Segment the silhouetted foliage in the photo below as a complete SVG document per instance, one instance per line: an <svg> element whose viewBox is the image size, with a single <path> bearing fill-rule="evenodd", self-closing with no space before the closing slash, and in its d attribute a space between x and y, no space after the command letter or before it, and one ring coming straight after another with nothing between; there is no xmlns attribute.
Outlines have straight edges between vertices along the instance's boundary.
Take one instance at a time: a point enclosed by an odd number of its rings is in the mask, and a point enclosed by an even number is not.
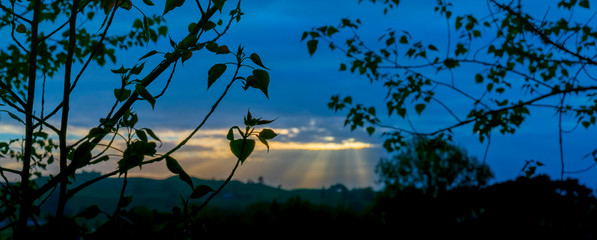
<svg viewBox="0 0 597 240"><path fill-rule="evenodd" d="M434 198L415 188L397 189L388 189L378 195L373 210L381 221L385 232L399 232L401 236L436 237L462 237L469 238L520 237L541 238L561 237L575 239L593 239L597 233L597 201L593 195L591 190L578 184L577 180L553 181L546 176L542 175L532 178L520 177L515 180L495 184L485 188L467 187L456 188L441 194Z"/></svg>
<svg viewBox="0 0 597 240"><path fill-rule="evenodd" d="M374 36L366 32L368 19L342 18L337 25L318 26L304 32L301 39L306 42L307 51L312 55L323 45L343 55L339 62L339 70L355 74L384 89L387 93L379 96L385 106L365 102L372 99L356 99L349 95L333 95L328 104L329 110L345 112L345 124L353 130L361 128L369 134L380 133L384 140L383 147L389 152L397 151L406 145L406 140L413 136L431 136L452 142L455 128L467 126L480 141L489 144L492 134L514 134L531 115L543 111L552 111L556 117L542 120L551 122L559 129L561 180L567 172L563 150L563 134L580 129L595 126L597 117L597 89L595 71L597 67L597 31L593 24L594 7L589 0L558 0L537 2L529 1L492 0L468 2L437 0L435 4L427 4L428 10L422 10L412 18L405 21L388 20L392 26ZM401 9L400 0L367 1L383 5L385 15L407 13L411 9ZM447 31L426 31L411 33L408 28L422 21ZM593 156L586 165L594 166L593 160L597 161L597 150L587 149L587 157ZM563 128L564 121L572 122L569 132ZM533 4L545 7L539 10Z"/></svg>
<svg viewBox="0 0 597 240"><path fill-rule="evenodd" d="M246 53L241 45L232 50L220 40L233 23L240 21L243 14L239 0L235 6L223 0L192 1L194 14L184 15L188 24L166 25L166 14L179 10L185 0L162 0L158 6L151 0L136 1L126 0L77 0L69 1L15 0L0 2L0 27L5 34L5 43L0 51L0 112L6 113L23 133L14 139L2 139L0 143L0 157L14 162L16 167L0 167L0 175L3 181L0 193L0 233L22 239L47 237L55 239L72 239L84 234L88 229L78 225L80 218L92 219L101 214L109 215L109 221L101 227L123 234L115 237L129 237L127 232L146 227L140 217L138 225L131 222L126 211L135 196L126 195L127 175L131 169L164 160L166 168L188 185L191 193L181 198L184 220L200 211L231 179L238 166L247 160L253 151L257 140L269 148L268 141L278 136L272 129L256 129L274 121L252 116L249 111L244 118L244 129L233 125L226 136L231 152L237 159L235 166L224 183L215 189L205 185L196 185L172 154L182 147L202 128L235 83L245 90L252 88L259 90L268 98L269 74L258 53ZM206 81L198 81L208 89L219 81L230 65L234 73L207 113L195 121L193 130L172 147L164 152L158 152L159 136L151 129L141 126L140 117L132 108L145 101L154 109L157 101L168 89L177 66L192 58L194 54L209 54L229 58L221 63L216 63L203 75ZM69 132L72 115L89 114L69 111L72 104L71 95L78 91L77 83L85 78L85 71L90 65L105 66L107 60L122 66L114 69L100 68L99 73L105 81L101 85L113 95L101 109L107 109L98 120L96 127L91 127L81 137ZM114 203L114 211L109 212L92 204L76 214L69 213L68 200L90 185L114 175L121 177L121 188ZM95 177L75 186L77 170L106 163L113 163L115 170ZM149 46L157 48L139 56L137 60L124 62L116 58L132 48ZM46 104L46 84L58 84L47 89L62 89L58 99L59 103ZM47 218L40 216L42 204L55 204L54 213ZM97 108L92 104L102 94L87 94L88 107ZM203 205L189 206L189 200L205 197ZM181 38L174 39L168 35L169 28L176 28ZM49 178L42 178L42 174L50 174ZM57 197L46 202L56 192ZM175 237L186 237L184 233Z"/></svg>
<svg viewBox="0 0 597 240"><path fill-rule="evenodd" d="M378 193L376 198L371 200L368 207L360 209L344 204L315 204L299 196L282 201L275 200L258 202L241 209L231 209L210 207L191 217L184 215L184 210L176 207L170 212L162 212L143 207L136 207L122 212L119 219L99 223L83 222L81 218L71 219L72 233L88 239L215 239L250 238L270 239L291 238L364 238L369 239L386 237L413 239L438 238L481 239L522 237L539 238L594 239L597 229L597 201L590 190L575 180L555 181L543 175L530 178L520 177L515 180L498 183L481 188L468 186L450 189L434 197L414 187L404 187L393 189L394 185ZM50 232L44 232L44 228L39 228L36 236L49 236Z"/></svg>
<svg viewBox="0 0 597 240"><path fill-rule="evenodd" d="M407 146L397 153L390 159L381 159L376 167L376 171L380 178L382 183L390 189L396 188L415 188L420 189L427 194L434 196L440 193L457 187L472 186L485 186L488 180L493 177L489 167L478 162L476 158L467 155L465 150L454 145L438 139L430 139L423 137L414 137Z"/></svg>

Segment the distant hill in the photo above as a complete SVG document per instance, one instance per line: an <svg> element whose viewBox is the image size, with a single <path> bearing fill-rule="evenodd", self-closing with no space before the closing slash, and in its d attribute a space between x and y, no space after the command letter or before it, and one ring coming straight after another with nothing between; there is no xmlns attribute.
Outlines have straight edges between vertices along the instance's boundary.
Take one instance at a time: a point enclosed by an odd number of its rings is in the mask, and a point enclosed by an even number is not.
<svg viewBox="0 0 597 240"><path fill-rule="evenodd" d="M231 181L208 205L208 207L230 210L242 210L252 204L259 202L269 202L274 201L283 202L289 199L298 197L302 199L318 205L341 206L359 210L366 208L374 199L376 192L369 188L349 190L341 184L337 184L325 189L303 189L287 190L258 183L244 183L237 181ZM174 175L173 177L161 180L142 178L128 178L128 183L125 194L127 196L134 195L133 200L129 207L135 207L142 206L159 211L171 211L174 206L181 206L181 196L186 197L190 194L191 190L189 186ZM75 214L86 207L94 204L104 211L110 213L114 211L123 182L123 178L108 178L91 185L78 193L68 201L66 212L70 214ZM53 212L58 200L57 191L55 191L42 206L42 212ZM221 180L206 180L193 178L193 183L196 185L205 184L216 190L225 181ZM75 176L75 186L101 175L97 173L82 173ZM208 197L192 200L192 203L201 204ZM41 178L39 182L44 182L48 178Z"/></svg>

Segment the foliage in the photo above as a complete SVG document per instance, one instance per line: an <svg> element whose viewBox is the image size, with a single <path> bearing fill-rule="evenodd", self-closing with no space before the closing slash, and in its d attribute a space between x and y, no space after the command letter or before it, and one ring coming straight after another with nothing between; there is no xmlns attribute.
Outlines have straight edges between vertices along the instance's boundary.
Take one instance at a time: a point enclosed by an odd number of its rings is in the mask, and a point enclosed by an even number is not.
<svg viewBox="0 0 597 240"><path fill-rule="evenodd" d="M422 137L418 137L413 139L407 147L403 149L391 159L381 159L376 168L377 172L385 186L391 189L395 186L399 188L406 188L411 187L421 189L427 194L435 196L446 191L457 187L478 186L485 186L488 180L492 178L492 174L488 166L483 165L478 162L476 158L466 155L465 150L437 139L429 139Z"/></svg>
<svg viewBox="0 0 597 240"><path fill-rule="evenodd" d="M401 189L397 192L385 191L380 193L373 207L372 212L381 223L383 227L380 231L388 233L392 232L408 238L435 237L456 237L468 239L483 237L509 237L515 232L517 236L533 238L542 237L551 238L555 237L581 239L590 239L595 233L597 212L595 207L597 202L590 189L579 184L576 180L568 179L564 181L551 179L543 174L532 178L520 177L514 180L494 184L485 188L468 187L456 188L449 191L437 198L424 194L420 190L412 188Z"/></svg>
<svg viewBox="0 0 597 240"><path fill-rule="evenodd" d="M513 232L522 237L556 237L579 239L591 239L595 234L597 223L597 202L591 190L574 180L555 181L542 175L530 178L522 177L515 180L493 184L484 188L470 187L458 187L447 191L438 197L434 197L414 188L405 188L378 192L376 197L367 208L354 208L343 204L335 205L318 204L300 195L286 199L266 200L254 203L239 209L207 207L200 216L189 221L184 218L181 212L169 213L141 207L135 207L122 212L123 216L135 224L114 225L104 224L92 232L85 232L84 239L104 239L118 236L135 239L170 239L179 237L188 223L188 234L192 239L235 238L246 238L279 239L285 237L320 237L353 238L357 237L376 238L391 236L398 238L455 237L470 239L502 237L512 236ZM94 228L93 224L85 224L83 228Z"/></svg>
<svg viewBox="0 0 597 240"><path fill-rule="evenodd" d="M573 130L580 126L587 128L594 126L597 118L597 98L594 71L597 66L595 55L597 32L592 26L593 19L589 0L560 0L540 4L549 6L547 12L539 12L530 5L535 3L516 1L486 0L487 9L473 9L462 6L465 12L456 12L451 1L437 0L433 9L447 30L427 36L414 36L405 30L392 28L381 34L378 42L368 42L362 28L364 24L358 19L342 19L339 24L317 27L303 33L302 38L306 43L309 53L313 55L323 42L332 50L342 51L344 58L338 69L366 77L373 84L380 84L387 92L384 109L387 119L377 107L355 102L351 96L332 96L328 106L335 111L347 111L345 125L350 125L351 129L364 128L370 134L380 131L385 139L383 146L390 153L405 145L407 137L421 135L438 137L451 142L454 129L468 125L481 142L490 139L492 133L513 134L534 113L544 110L553 111L557 117L554 124L559 130L561 170L561 179L565 173L562 145L562 134L570 131L562 128L562 117L568 117L577 121ZM452 120L417 128L412 118L423 119L436 118L436 114L431 114L430 107L436 112L443 109ZM399 1L370 1L384 4L384 14L394 13L390 9L399 8ZM424 19L409 19L408 24L417 22ZM591 153L597 161L597 150ZM427 18L428 14L418 14Z"/></svg>
<svg viewBox="0 0 597 240"><path fill-rule="evenodd" d="M1 230L11 229L17 239L28 239L29 235L39 230L47 237L60 238L81 236L87 229L77 225L77 218L93 219L99 214L106 214L110 219L107 224L121 225L128 221L123 215L134 196L126 196L127 174L130 169L165 160L167 168L191 187L191 194L182 200L184 208L183 215L196 213L216 195L230 180L239 163L245 162L254 149L255 141L249 138L253 135L265 144L277 135L270 129L255 131L255 126L268 124L272 121L253 118L249 112L245 118L246 132L239 131L242 136L239 140L231 139L231 151L237 158L237 162L226 182L216 190L204 185L194 186L193 181L172 155L200 130L213 113L234 83L241 82L243 89L256 88L268 96L269 75L258 53L246 54L242 45L233 51L219 40L233 23L240 21L243 14L239 0L236 5L226 4L226 0L186 1L196 6L192 11L197 14L187 16L191 24L182 27L185 37L175 40L167 35L173 26L166 24L166 20L184 4L185 0L166 0L164 5L158 6L152 1L109 0L33 1L12 0L1 4L0 28L7 34L6 43L0 51L0 88L1 110L24 128L23 136L0 143L1 157L15 161L19 168L0 167L2 180L0 216ZM224 90L205 116L196 123L195 129L178 144L164 153L158 153L159 136L151 129L139 126L139 115L132 109L136 104L146 102L154 109L159 98L166 92L178 63L188 61L193 55L210 54L233 57L234 61L215 64L206 74L208 88L222 78L228 66L235 70ZM90 129L86 136L73 140L67 132L70 115L71 95L77 91L77 83L83 80L85 71L91 65L106 66L107 60L122 67L104 71L108 80L104 85L113 90L113 103L97 126ZM96 206L90 206L74 216L64 216L68 199L95 182L116 175L122 177L122 185L114 213L108 213ZM116 169L76 186L72 185L77 170L105 162L113 162ZM55 211L46 225L40 223L40 207L56 189L58 196ZM56 79L62 88L60 103L52 107L45 104L46 83L56 83ZM155 46L155 50L151 50L134 62L117 61L118 53L138 47L151 48ZM202 197L212 193L199 208L187 208L188 200ZM33 177L51 173L45 182L33 181ZM126 31L115 29L114 25L131 26ZM170 72L163 85L159 77ZM50 168L58 169L57 173L48 172ZM147 15L157 10L159 14ZM154 92L157 87L161 92Z"/></svg>

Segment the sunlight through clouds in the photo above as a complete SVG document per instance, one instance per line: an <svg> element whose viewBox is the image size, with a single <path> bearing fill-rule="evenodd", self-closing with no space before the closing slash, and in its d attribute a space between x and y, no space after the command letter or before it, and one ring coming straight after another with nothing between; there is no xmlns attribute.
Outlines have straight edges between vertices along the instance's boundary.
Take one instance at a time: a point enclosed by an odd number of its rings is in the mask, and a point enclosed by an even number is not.
<svg viewBox="0 0 597 240"><path fill-rule="evenodd" d="M354 138L343 138L335 135L330 131L324 128L317 127L315 121L311 121L305 126L272 129L279 135L269 143L270 147L269 153L264 145L258 143L254 151L247 161L237 170L234 179L244 181L262 176L266 178L270 184L294 188L318 188L338 183L346 184L355 187L366 187L372 184L373 173L371 161L377 161L364 151L368 149L375 151L377 145L361 141ZM227 177L236 161L229 148L229 140L225 137L229 129L221 128L200 130L183 146L172 155L190 176L207 179L223 179ZM173 148L185 139L193 132L189 129L167 129L153 128L154 133L160 138L158 153L165 153ZM164 162L158 162L131 169L128 176L135 177L144 177L161 179L173 176L166 168ZM120 154L114 150L114 154L109 161L86 167L78 171L99 171L104 173L116 170ZM0 140L18 138L24 131L23 127L4 124L0 124ZM71 144L88 134L90 128L69 126L68 133L68 140ZM120 137L116 137L113 146L121 150L125 150L125 141ZM6 167L19 168L19 164L10 159L3 159L2 165ZM58 166L50 165L45 174L58 172ZM57 139L56 135L50 134L50 138ZM125 136L125 131L121 128L121 135ZM108 140L102 142L107 145ZM57 152L54 157L59 157Z"/></svg>

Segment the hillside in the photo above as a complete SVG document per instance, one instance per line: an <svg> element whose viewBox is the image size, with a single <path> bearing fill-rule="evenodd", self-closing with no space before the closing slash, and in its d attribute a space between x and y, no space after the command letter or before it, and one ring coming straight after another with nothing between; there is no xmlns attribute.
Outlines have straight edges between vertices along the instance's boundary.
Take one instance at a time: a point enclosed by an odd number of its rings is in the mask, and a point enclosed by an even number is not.
<svg viewBox="0 0 597 240"><path fill-rule="evenodd" d="M318 205L322 204L332 206L343 206L352 208L356 210L366 208L375 196L375 192L370 188L349 190L341 184L337 184L325 189L300 189L288 190L257 183L244 183L237 181L232 181L209 203L208 207L230 210L241 210L250 205L259 202L269 202L274 201L283 202L291 198L299 197L302 199ZM169 211L176 206L180 206L182 196L188 196L192 189L176 176L161 180L142 178L129 178L125 196L134 196L129 207L135 207L142 206L159 211ZM108 178L91 185L70 199L67 205L67 213L75 214L84 208L94 204L104 211L110 213L114 210L123 182L122 178ZM193 178L194 185L204 184L216 189L225 181L221 180L208 180ZM42 207L42 212L53 212L57 202L57 195L51 195ZM100 175L97 173L83 173L76 176L75 186ZM200 205L206 197L191 201Z"/></svg>

